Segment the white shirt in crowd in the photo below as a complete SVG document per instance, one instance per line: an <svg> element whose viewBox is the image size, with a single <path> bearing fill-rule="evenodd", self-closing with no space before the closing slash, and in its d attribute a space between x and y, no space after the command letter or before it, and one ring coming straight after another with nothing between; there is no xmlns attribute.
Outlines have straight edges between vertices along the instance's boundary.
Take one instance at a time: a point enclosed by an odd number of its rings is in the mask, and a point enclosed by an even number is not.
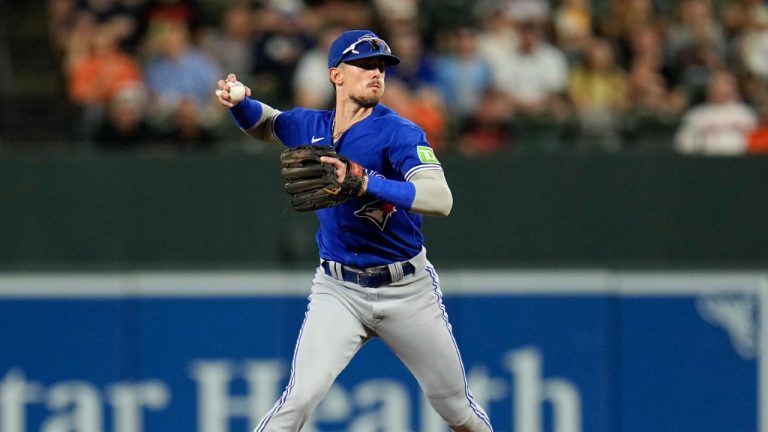
<svg viewBox="0 0 768 432"><path fill-rule="evenodd" d="M739 102L731 102L723 104L706 104L693 108L684 116L675 138L675 145L678 152L686 154L717 155L740 155L745 153L747 145L746 135L757 126L757 117L753 110L746 104Z"/></svg>
<svg viewBox="0 0 768 432"><path fill-rule="evenodd" d="M315 108L320 109L332 104L335 95L333 85L329 82L327 65L328 59L327 52L320 49L313 49L304 54L298 61L293 80L293 88L301 105L312 105L308 108Z"/></svg>
<svg viewBox="0 0 768 432"><path fill-rule="evenodd" d="M532 52L526 53L515 50L496 60L492 74L493 85L497 89L511 96L518 101L535 103L553 94L565 91L568 81L568 65L565 56L558 48L546 43L540 43Z"/></svg>

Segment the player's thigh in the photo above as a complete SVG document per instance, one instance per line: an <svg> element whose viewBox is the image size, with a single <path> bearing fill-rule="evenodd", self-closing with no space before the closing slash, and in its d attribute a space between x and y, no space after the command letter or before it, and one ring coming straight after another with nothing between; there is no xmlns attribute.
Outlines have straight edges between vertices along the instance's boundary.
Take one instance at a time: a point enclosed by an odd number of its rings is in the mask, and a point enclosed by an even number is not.
<svg viewBox="0 0 768 432"><path fill-rule="evenodd" d="M368 337L367 330L350 310L343 303L339 298L326 290L315 287L311 296L305 319L299 334L299 338L297 342L294 365L297 375L313 375L319 378L329 377L335 378L348 363Z"/></svg>
<svg viewBox="0 0 768 432"><path fill-rule="evenodd" d="M381 326L377 326L377 332L382 339L414 375L427 395L432 396L448 394L463 389L465 385L463 365L444 307L437 293L425 290L413 300L414 311L401 311L410 317L398 317L398 313L392 314Z"/></svg>

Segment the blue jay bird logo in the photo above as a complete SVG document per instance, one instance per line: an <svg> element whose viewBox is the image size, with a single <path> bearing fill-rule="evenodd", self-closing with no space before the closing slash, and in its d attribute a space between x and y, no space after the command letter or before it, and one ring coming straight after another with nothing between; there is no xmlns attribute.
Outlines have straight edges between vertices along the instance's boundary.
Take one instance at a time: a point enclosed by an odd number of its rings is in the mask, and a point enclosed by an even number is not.
<svg viewBox="0 0 768 432"><path fill-rule="evenodd" d="M357 217L369 219L378 226L382 232L385 228L387 223L393 213L397 211L394 205L380 200L375 200L365 205L354 213Z"/></svg>

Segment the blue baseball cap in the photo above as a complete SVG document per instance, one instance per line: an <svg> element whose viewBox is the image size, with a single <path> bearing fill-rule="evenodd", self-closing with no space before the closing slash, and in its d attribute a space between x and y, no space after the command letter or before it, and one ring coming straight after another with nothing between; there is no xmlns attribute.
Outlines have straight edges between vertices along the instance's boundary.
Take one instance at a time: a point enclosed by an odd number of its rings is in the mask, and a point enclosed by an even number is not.
<svg viewBox="0 0 768 432"><path fill-rule="evenodd" d="M386 66L392 66L400 63L400 59L392 54L391 50L386 42L371 31L367 30L351 30L343 33L333 42L329 51L328 64L329 68L336 67L343 62L373 57L381 57L384 61Z"/></svg>

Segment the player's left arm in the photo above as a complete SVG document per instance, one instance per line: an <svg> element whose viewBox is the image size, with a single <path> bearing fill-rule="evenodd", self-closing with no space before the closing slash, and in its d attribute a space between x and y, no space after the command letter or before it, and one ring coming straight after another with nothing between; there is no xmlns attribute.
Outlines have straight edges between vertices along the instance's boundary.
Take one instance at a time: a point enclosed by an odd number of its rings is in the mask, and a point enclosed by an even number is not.
<svg viewBox="0 0 768 432"><path fill-rule="evenodd" d="M438 169L432 169L430 170L424 170L414 173L408 181L414 185L415 192L414 199L411 207L411 211L421 214L431 216L448 216L452 208L453 203L453 199L451 191L448 185L443 171Z"/></svg>
<svg viewBox="0 0 768 432"><path fill-rule="evenodd" d="M400 181L387 179L367 172L354 162L327 157L322 157L321 161L335 165L337 181L342 184L348 175L358 175L362 177L362 186L358 195L370 195L382 200L393 204L398 208L404 209L416 213L429 216L446 216L450 213L453 203L452 194L441 169L435 169L421 170L411 175L408 181Z"/></svg>

